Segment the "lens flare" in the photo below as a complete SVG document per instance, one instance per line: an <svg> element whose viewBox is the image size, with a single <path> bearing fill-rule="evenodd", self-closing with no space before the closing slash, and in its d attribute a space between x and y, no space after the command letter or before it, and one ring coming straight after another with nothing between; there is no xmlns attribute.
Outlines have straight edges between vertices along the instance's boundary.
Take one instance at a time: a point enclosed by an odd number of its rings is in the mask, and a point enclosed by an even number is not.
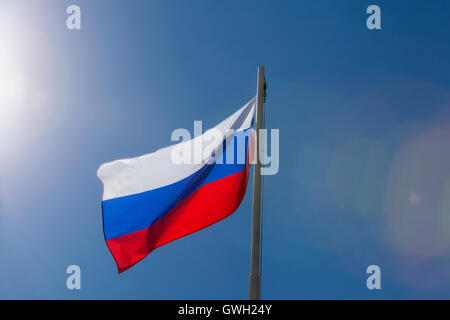
<svg viewBox="0 0 450 320"><path fill-rule="evenodd" d="M420 202L420 196L419 194L415 192L411 192L409 199L409 203L412 205L418 205Z"/></svg>
<svg viewBox="0 0 450 320"><path fill-rule="evenodd" d="M424 260L441 256L450 248L450 213L449 209L450 153L449 143L450 139L450 127L431 129L403 147L397 155L391 170L385 197L385 213L389 226L389 230L395 245L396 250L413 257L417 260Z"/></svg>

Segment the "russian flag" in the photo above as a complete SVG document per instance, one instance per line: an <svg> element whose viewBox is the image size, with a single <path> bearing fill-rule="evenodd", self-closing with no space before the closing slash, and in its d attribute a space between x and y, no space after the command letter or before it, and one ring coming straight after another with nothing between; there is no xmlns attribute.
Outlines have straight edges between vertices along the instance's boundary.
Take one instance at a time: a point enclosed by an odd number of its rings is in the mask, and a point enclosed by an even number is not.
<svg viewBox="0 0 450 320"><path fill-rule="evenodd" d="M238 208L245 194L248 180L248 173L253 141L251 129L255 112L255 97L245 105L215 127L192 139L175 144L152 153L134 158L118 160L101 165L97 173L104 186L102 205L104 234L106 243L116 262L119 274L143 259L156 248L209 226L227 217Z"/></svg>

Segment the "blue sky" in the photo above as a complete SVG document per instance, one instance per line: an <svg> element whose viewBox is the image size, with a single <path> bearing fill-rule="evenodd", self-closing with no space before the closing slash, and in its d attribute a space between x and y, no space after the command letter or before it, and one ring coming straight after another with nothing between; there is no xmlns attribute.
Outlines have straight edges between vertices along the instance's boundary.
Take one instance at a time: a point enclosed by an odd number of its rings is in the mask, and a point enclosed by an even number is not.
<svg viewBox="0 0 450 320"><path fill-rule="evenodd" d="M450 298L450 79L449 2L444 0L426 1L275 1L0 1L0 8L2 49L0 83L18 83L14 100L1 100L0 215L0 298L51 299L246 299L248 290L251 217L251 183L239 209L226 220L154 251L145 260L119 276L104 242L100 207L102 185L95 172L103 162L140 155L170 144L171 131L179 127L193 130L193 120L203 120L203 128L214 126L255 95L257 65L265 65L267 82L266 126L280 129L280 172L265 178L262 298L272 299L389 299ZM66 8L73 3L82 7L82 30L69 30L65 28ZM82 290L66 290L66 266L74 264L82 267ZM366 287L366 267L372 264L381 266L382 290L370 292ZM381 7L382 30L371 31L366 28L366 9L372 3Z"/></svg>

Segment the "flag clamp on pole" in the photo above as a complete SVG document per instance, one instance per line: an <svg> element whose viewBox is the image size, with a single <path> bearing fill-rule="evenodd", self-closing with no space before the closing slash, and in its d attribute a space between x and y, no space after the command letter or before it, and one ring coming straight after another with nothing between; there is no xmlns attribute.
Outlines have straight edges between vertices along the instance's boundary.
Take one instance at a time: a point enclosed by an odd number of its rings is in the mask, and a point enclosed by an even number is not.
<svg viewBox="0 0 450 320"><path fill-rule="evenodd" d="M256 147L255 152L256 161L254 166L253 187L252 221L251 259L249 283L249 300L259 300L261 293L260 255L261 246L261 201L261 172L260 149L259 132L263 125L263 105L266 101L266 89L267 87L264 74L264 66L258 66L257 86L256 107L256 112L255 133L256 131L255 143Z"/></svg>

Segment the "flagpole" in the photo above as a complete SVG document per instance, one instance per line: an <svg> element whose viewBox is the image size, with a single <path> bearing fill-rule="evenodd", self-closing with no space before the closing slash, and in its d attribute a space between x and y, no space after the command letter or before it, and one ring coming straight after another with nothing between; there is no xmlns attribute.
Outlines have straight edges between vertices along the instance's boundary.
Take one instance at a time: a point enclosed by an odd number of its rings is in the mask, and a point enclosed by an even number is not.
<svg viewBox="0 0 450 320"><path fill-rule="evenodd" d="M255 144L255 157L256 161L254 165L253 188L252 221L251 259L249 283L249 300L259 300L261 291L260 276L260 247L261 219L260 215L261 203L261 169L260 154L259 131L262 127L263 105L265 101L265 93L266 85L263 66L258 66L257 88L256 105L256 118L255 127L256 131Z"/></svg>

